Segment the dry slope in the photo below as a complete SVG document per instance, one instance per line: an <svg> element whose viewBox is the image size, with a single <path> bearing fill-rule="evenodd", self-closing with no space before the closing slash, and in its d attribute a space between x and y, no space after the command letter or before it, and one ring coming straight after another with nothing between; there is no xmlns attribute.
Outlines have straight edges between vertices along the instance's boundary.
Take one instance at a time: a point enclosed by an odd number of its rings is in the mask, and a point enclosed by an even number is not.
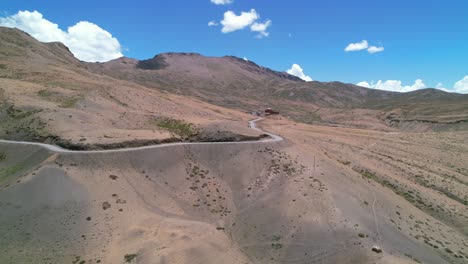
<svg viewBox="0 0 468 264"><path fill-rule="evenodd" d="M467 192L459 182L466 181L465 146L447 151L459 159L441 157L440 161L427 168L416 167L422 177L435 177L434 172L443 171L443 178L432 187L422 184L405 163L418 164L438 151L438 146L415 140L411 149L400 148L412 134L392 134L369 131L301 125L284 120L267 120L266 126L289 139L280 143L261 143L178 146L114 153L71 153L56 155L49 153L25 171L10 173L7 181L1 183L1 208L0 225L7 235L2 237L2 261L9 263L35 263L39 260L54 263L74 262L99 263L180 263L350 263L465 263L467 245L465 203L454 198ZM2 144L6 159L0 163L2 171L14 166L15 153L33 152L10 144ZM452 144L467 134L438 134L437 142ZM393 146L387 157L378 151L389 143ZM384 253L378 254L370 251L373 245L381 246ZM406 197L405 192L419 198L423 202ZM49 230L50 223L57 228Z"/></svg>

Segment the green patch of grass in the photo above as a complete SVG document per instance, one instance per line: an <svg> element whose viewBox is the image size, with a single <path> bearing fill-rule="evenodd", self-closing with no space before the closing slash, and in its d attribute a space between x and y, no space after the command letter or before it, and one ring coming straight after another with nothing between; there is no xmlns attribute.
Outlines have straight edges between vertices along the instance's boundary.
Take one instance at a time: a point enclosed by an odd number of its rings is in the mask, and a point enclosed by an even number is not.
<svg viewBox="0 0 468 264"><path fill-rule="evenodd" d="M363 177L370 179L376 179L376 175L373 173L369 171L362 171L360 172Z"/></svg>
<svg viewBox="0 0 468 264"><path fill-rule="evenodd" d="M156 120L155 119L154 124L157 126L175 135L183 138L187 138L195 134L196 134L196 130L193 124L184 122L184 121L174 119L170 118L160 118Z"/></svg>
<svg viewBox="0 0 468 264"><path fill-rule="evenodd" d="M4 64L0 64L0 69L6 69L7 67L8 66Z"/></svg>
<svg viewBox="0 0 468 264"><path fill-rule="evenodd" d="M6 168L0 169L0 182L11 176L24 169L25 167L26 166L22 163L20 163L13 166Z"/></svg>
<svg viewBox="0 0 468 264"><path fill-rule="evenodd" d="M367 236L365 234L361 233L360 233L357 235L361 238L365 238Z"/></svg>
<svg viewBox="0 0 468 264"><path fill-rule="evenodd" d="M79 99L77 98L68 98L64 99L59 106L59 107L64 108L71 108L75 106Z"/></svg>
<svg viewBox="0 0 468 264"><path fill-rule="evenodd" d="M0 162L6 159L7 156L6 153L2 152L0 152Z"/></svg>
<svg viewBox="0 0 468 264"><path fill-rule="evenodd" d="M126 263L131 263L135 258L136 260L137 255L138 254L126 254L124 257L124 259Z"/></svg>

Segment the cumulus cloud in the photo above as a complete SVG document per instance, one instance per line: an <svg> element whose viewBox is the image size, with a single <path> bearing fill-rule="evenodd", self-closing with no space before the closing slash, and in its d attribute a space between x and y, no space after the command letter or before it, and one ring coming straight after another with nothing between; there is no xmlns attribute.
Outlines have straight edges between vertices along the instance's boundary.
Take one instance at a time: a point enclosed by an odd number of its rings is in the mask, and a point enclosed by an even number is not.
<svg viewBox="0 0 468 264"><path fill-rule="evenodd" d="M363 81L356 84L359 86L375 89L382 90L397 92L408 92L417 90L427 88L426 84L424 84L423 80L419 79L418 79L411 85L403 85L401 80L389 80L383 81L379 80L379 81L375 83L373 82L370 83L366 81Z"/></svg>
<svg viewBox="0 0 468 264"><path fill-rule="evenodd" d="M368 52L372 54L377 53L384 51L384 47L370 46L367 50Z"/></svg>
<svg viewBox="0 0 468 264"><path fill-rule="evenodd" d="M408 92L426 88L428 88L426 84L420 79L417 79L414 84L410 85L402 85L402 82L398 80L391 80L383 81L379 80L378 82L371 82L363 81L356 84L357 85L363 87L376 89L399 92ZM468 94L468 75L462 79L456 82L451 89L445 87L442 83L438 82L435 88L447 92L454 92L459 93Z"/></svg>
<svg viewBox="0 0 468 264"><path fill-rule="evenodd" d="M271 20L268 20L264 23L260 23L256 22L252 24L250 28L252 32L257 32L260 33L256 36L259 38L267 37L269 36L269 32L266 31L269 26L271 26L272 22Z"/></svg>
<svg viewBox="0 0 468 264"><path fill-rule="evenodd" d="M308 82L312 81L312 78L304 73L304 72L300 65L296 64L293 64L291 68L287 70L287 73L295 76L298 77L303 80Z"/></svg>
<svg viewBox="0 0 468 264"><path fill-rule="evenodd" d="M233 0L211 0L211 2L217 5L225 5L233 3Z"/></svg>
<svg viewBox="0 0 468 264"><path fill-rule="evenodd" d="M252 32L258 33L255 37L260 38L269 37L269 32L267 32L268 27L272 26L272 21L268 20L264 22L258 22L260 16L255 9L252 9L248 12L242 12L238 15L232 11L228 11L224 13L224 18L220 23L222 26L221 32L226 33L230 33L235 31L242 30L249 27ZM209 26L215 26L219 24L214 21L210 21Z"/></svg>
<svg viewBox="0 0 468 264"><path fill-rule="evenodd" d="M458 81L454 84L454 91L458 93L464 93L464 94L468 93L468 76L467 74L462 80Z"/></svg>
<svg viewBox="0 0 468 264"><path fill-rule="evenodd" d="M362 40L361 42L353 43L348 44L344 50L347 52L354 52L359 51L366 50L369 52L367 53L373 54L378 53L384 51L384 47L382 46L369 46L369 42L366 40Z"/></svg>
<svg viewBox="0 0 468 264"><path fill-rule="evenodd" d="M249 61L247 57L243 57L244 62L245 61Z"/></svg>
<svg viewBox="0 0 468 264"><path fill-rule="evenodd" d="M367 49L369 46L367 39L357 43L350 43L345 49L346 52L358 51Z"/></svg>
<svg viewBox="0 0 468 264"><path fill-rule="evenodd" d="M73 26L69 27L67 31L61 30L57 24L51 22L44 18L42 14L37 11L19 11L17 14L6 17L0 17L0 26L15 28L25 31L38 40L44 42L58 41L64 43L77 58L84 61L93 62L102 62L121 57L123 56L121 46L118 40L105 30L90 22L84 21L79 22Z"/></svg>
<svg viewBox="0 0 468 264"><path fill-rule="evenodd" d="M219 24L215 21L213 20L208 22L208 26L211 26L209 27L214 26L218 26Z"/></svg>
<svg viewBox="0 0 468 264"><path fill-rule="evenodd" d="M255 10L256 9L252 9L248 12L241 12L241 14L240 15L236 15L233 11L228 11L224 13L224 19L220 22L223 26L222 31L224 33L228 33L243 29L254 23L259 17L259 16Z"/></svg>

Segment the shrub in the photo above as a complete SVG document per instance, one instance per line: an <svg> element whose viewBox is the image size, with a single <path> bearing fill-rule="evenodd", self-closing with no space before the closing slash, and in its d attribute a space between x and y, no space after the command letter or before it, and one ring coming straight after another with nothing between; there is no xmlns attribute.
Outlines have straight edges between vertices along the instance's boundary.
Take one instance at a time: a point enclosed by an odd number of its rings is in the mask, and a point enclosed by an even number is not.
<svg viewBox="0 0 468 264"><path fill-rule="evenodd" d="M131 263L137 256L137 254L126 254L124 257L125 262L127 263Z"/></svg>

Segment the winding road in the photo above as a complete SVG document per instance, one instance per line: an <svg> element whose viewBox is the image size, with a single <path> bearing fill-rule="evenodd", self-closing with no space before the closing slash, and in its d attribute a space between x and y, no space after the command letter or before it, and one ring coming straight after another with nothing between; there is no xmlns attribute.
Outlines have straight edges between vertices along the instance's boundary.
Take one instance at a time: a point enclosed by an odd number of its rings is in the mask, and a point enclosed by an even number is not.
<svg viewBox="0 0 468 264"><path fill-rule="evenodd" d="M260 116L259 118L249 121L249 127L252 129L268 135L270 137L255 141L250 141L228 142L183 142L169 143L154 145L145 146L139 147L125 148L105 150L89 150L85 151L79 150L70 150L59 147L59 146L42 143L21 141L1 140L0 138L0 143L21 145L38 146L42 147L52 152L59 153L85 153L83 154L92 153L109 153L122 152L135 151L147 149L164 148L164 147L186 145L198 145L229 144L237 144L273 142L279 142L284 140L281 136L271 133L264 131L256 126L258 122L264 119Z"/></svg>

